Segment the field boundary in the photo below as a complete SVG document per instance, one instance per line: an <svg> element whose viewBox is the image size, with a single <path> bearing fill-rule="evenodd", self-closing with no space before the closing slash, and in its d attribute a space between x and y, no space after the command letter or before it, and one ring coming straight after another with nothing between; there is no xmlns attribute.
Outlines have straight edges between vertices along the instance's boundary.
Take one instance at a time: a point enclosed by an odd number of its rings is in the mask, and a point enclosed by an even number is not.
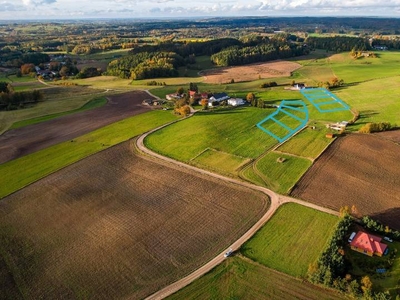
<svg viewBox="0 0 400 300"><path fill-rule="evenodd" d="M350 110L350 108L344 101L340 99L335 95L324 88L308 88L300 90L301 94L306 97L309 102L321 113L337 112L338 111ZM322 108L325 106L334 105L335 107L336 103L339 106L332 108Z"/></svg>
<svg viewBox="0 0 400 300"><path fill-rule="evenodd" d="M281 143L285 142L288 139L296 133L302 128L306 125L309 119L309 115L308 110L304 101L300 100L282 100L276 111L265 118L255 125L269 135L277 140ZM279 136L262 126L266 121L271 121L289 132L282 137ZM274 117L281 113L281 112L287 116L301 123L293 129L284 123ZM303 119L289 111L294 111L298 112L305 113L304 119ZM296 107L301 104L302 108Z"/></svg>

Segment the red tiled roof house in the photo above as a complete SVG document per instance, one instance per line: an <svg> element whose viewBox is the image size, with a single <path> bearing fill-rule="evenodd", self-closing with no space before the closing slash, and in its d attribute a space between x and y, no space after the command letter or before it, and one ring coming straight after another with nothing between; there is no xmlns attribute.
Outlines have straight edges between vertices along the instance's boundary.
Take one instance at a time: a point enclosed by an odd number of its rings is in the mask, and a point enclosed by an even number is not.
<svg viewBox="0 0 400 300"><path fill-rule="evenodd" d="M378 256L382 256L385 252L387 245L383 243L381 243L382 238L369 234L366 233L362 231L359 231L351 242L350 245L352 250L365 254L369 256L377 255Z"/></svg>

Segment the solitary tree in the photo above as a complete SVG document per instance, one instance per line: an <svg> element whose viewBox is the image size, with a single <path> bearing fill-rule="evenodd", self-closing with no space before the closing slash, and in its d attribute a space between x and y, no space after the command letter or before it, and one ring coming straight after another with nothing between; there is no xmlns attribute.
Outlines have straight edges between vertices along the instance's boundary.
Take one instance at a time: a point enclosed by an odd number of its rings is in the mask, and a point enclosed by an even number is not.
<svg viewBox="0 0 400 300"><path fill-rule="evenodd" d="M249 92L246 97L246 100L251 103L252 102L255 100L255 94L251 92Z"/></svg>
<svg viewBox="0 0 400 300"><path fill-rule="evenodd" d="M184 92L184 88L182 87L180 87L178 88L176 93L179 95L182 95Z"/></svg>

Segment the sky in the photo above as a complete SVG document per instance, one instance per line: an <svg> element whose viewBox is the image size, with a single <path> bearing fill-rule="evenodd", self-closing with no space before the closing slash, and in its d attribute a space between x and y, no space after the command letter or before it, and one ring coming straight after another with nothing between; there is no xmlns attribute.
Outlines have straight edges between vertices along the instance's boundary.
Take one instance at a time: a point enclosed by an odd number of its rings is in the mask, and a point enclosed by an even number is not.
<svg viewBox="0 0 400 300"><path fill-rule="evenodd" d="M314 0L191 0L81 0L0 0L0 20L71 19L98 18L153 18L164 17L168 18L203 17L252 16L365 16L390 17L400 17L400 0L344 0L340 1Z"/></svg>

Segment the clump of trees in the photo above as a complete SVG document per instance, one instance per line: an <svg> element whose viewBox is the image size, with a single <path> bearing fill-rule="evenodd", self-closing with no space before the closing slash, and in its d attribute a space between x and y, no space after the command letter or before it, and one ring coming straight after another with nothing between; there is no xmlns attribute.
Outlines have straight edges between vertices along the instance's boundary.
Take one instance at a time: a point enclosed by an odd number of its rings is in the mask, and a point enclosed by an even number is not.
<svg viewBox="0 0 400 300"><path fill-rule="evenodd" d="M275 81L271 81L271 82L262 83L260 86L260 88L265 88L278 86L278 85Z"/></svg>
<svg viewBox="0 0 400 300"><path fill-rule="evenodd" d="M43 99L43 95L41 91L36 90L24 92L14 92L12 88L8 83L4 82L0 82L0 110L14 110L22 107L26 104L31 103L36 103L42 99Z"/></svg>
<svg viewBox="0 0 400 300"><path fill-rule="evenodd" d="M317 85L318 87L322 87L328 89L332 89L340 87L344 85L344 80L342 79L336 78L338 77L334 77L329 81L323 82L319 82Z"/></svg>
<svg viewBox="0 0 400 300"><path fill-rule="evenodd" d="M102 71L101 68L89 67L84 67L86 68L82 68L82 69L75 77L78 79L88 78L93 77L100 76L102 75Z"/></svg>
<svg viewBox="0 0 400 300"><path fill-rule="evenodd" d="M123 78L129 78L134 80L150 78L165 77L173 77L178 76L177 68L185 63L184 62L183 58L175 52L142 52L135 54L129 55L117 60L112 61L108 66L106 74Z"/></svg>
<svg viewBox="0 0 400 300"><path fill-rule="evenodd" d="M359 130L360 133L369 133L387 131L393 129L394 126L390 125L392 124L388 122L380 122L376 123L368 123L361 127Z"/></svg>

